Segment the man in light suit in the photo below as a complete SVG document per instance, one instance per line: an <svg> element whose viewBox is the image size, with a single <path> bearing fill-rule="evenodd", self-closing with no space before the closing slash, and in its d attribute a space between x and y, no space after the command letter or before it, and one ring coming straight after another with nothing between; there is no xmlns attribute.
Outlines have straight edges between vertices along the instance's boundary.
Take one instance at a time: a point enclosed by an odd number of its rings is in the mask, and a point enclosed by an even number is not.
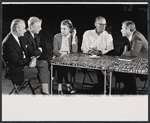
<svg viewBox="0 0 150 123"><path fill-rule="evenodd" d="M148 59L148 41L146 39L140 32L136 30L136 26L135 26L134 22L130 21L124 21L122 24L122 28L121 30L122 36L127 37L129 39L130 45L130 50L128 51L123 52L122 56L136 56ZM125 74L124 78L124 82L123 82L125 87L124 88L124 92L130 94L134 94L138 93L135 91L137 90L136 85L135 75L133 74Z"/></svg>
<svg viewBox="0 0 150 123"><path fill-rule="evenodd" d="M25 26L26 28L24 20L20 19L14 19L11 23L10 29L11 29L10 33L6 36L2 42L2 56L4 60L5 61L8 68L8 72L9 76L13 83L18 84L16 85L21 85L25 79L32 77L37 74L37 70L33 68L34 69L29 69L27 68L31 60L31 58L24 57L26 56L21 48L20 42L19 38L23 36L26 31ZM29 74L27 73L30 73L30 77L28 76ZM27 71L28 70L30 71Z"/></svg>
<svg viewBox="0 0 150 123"><path fill-rule="evenodd" d="M36 17L30 17L28 21L28 28L23 37L22 37L20 42L23 50L24 51L27 58L37 57L35 58L37 58L37 62L36 67L38 71L38 76L40 81L42 85L42 92L43 94L47 94L49 93L48 88L48 84L50 81L50 72L48 66L48 62L44 59L42 59L43 51L45 47L44 43L42 42L41 41L40 36L38 35L40 31L42 28L41 29L42 20Z"/></svg>

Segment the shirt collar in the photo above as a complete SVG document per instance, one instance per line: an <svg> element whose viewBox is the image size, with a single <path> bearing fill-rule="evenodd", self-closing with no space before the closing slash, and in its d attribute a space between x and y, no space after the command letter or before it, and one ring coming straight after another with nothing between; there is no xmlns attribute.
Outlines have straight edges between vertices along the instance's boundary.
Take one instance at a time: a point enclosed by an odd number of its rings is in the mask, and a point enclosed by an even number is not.
<svg viewBox="0 0 150 123"><path fill-rule="evenodd" d="M33 33L29 31L33 38L34 38L34 34Z"/></svg>
<svg viewBox="0 0 150 123"><path fill-rule="evenodd" d="M132 38L134 32L132 32L128 39L129 39L130 42Z"/></svg>
<svg viewBox="0 0 150 123"><path fill-rule="evenodd" d="M19 45L20 47L20 43L18 37L12 33L11 33Z"/></svg>
<svg viewBox="0 0 150 123"><path fill-rule="evenodd" d="M97 34L96 29L94 29L93 32L97 35L99 36L101 34L105 32L106 31L104 31L98 35L98 32Z"/></svg>
<svg viewBox="0 0 150 123"><path fill-rule="evenodd" d="M16 40L19 41L18 37L12 33L11 33Z"/></svg>

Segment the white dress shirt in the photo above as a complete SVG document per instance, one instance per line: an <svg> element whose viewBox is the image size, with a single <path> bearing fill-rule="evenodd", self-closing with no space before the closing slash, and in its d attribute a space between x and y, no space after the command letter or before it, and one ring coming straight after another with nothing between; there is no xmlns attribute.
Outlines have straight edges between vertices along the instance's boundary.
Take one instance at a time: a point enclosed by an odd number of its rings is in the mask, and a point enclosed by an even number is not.
<svg viewBox="0 0 150 123"><path fill-rule="evenodd" d="M13 36L19 45L21 47L18 37L12 33Z"/></svg>
<svg viewBox="0 0 150 123"><path fill-rule="evenodd" d="M132 37L134 32L132 32L129 38L128 38L131 43L131 41Z"/></svg>
<svg viewBox="0 0 150 123"><path fill-rule="evenodd" d="M113 39L111 34L109 34L105 31L103 32L99 35L97 34L95 29L93 30L89 30L84 33L83 38L81 49L83 52L84 53L88 53L89 49L95 47L99 50L103 51L102 52L102 54L105 54L111 50L115 49L114 48L113 43Z"/></svg>
<svg viewBox="0 0 150 123"><path fill-rule="evenodd" d="M19 45L21 47L18 37L12 33L11 33ZM26 57L24 51L22 49L23 54L23 58L25 58Z"/></svg>

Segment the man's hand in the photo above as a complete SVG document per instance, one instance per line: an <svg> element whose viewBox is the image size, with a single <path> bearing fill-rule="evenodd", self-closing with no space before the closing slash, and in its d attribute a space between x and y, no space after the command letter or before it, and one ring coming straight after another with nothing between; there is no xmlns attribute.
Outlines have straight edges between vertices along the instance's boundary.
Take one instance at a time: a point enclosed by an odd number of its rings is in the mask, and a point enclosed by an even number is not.
<svg viewBox="0 0 150 123"><path fill-rule="evenodd" d="M24 51L22 51L23 53L23 58L26 58Z"/></svg>
<svg viewBox="0 0 150 123"><path fill-rule="evenodd" d="M34 55L33 57L32 55L31 60L29 64L29 67L32 68L36 66L37 59Z"/></svg>
<svg viewBox="0 0 150 123"><path fill-rule="evenodd" d="M102 51L97 49L97 47L92 47L94 48L89 48L90 50L88 52L89 55L94 55L101 56L102 55Z"/></svg>
<svg viewBox="0 0 150 123"><path fill-rule="evenodd" d="M41 47L37 48L42 52L42 48Z"/></svg>

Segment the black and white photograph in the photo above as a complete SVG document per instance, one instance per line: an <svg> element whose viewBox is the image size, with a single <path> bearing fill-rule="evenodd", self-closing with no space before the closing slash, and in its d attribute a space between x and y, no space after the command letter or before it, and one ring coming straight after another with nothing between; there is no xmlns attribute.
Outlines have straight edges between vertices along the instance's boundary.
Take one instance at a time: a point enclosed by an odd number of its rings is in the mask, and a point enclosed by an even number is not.
<svg viewBox="0 0 150 123"><path fill-rule="evenodd" d="M2 2L1 9L1 22L2 28L1 41L2 85L2 121L148 121L148 26L149 28L148 2Z"/></svg>

